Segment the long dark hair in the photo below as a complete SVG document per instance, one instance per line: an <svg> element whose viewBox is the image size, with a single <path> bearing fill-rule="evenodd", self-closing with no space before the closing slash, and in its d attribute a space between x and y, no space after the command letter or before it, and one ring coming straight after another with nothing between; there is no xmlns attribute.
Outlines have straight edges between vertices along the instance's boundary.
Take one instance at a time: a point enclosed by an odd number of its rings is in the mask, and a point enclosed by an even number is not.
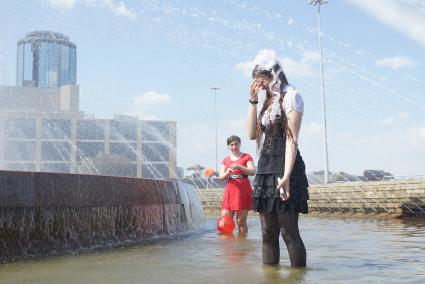
<svg viewBox="0 0 425 284"><path fill-rule="evenodd" d="M274 90L280 94L279 105L281 106L286 92L284 91L286 86L289 84L285 75L278 62L270 69L263 69L258 65L256 65L252 72L253 79L258 76L266 77L270 79L274 78L272 70L277 75L277 79L275 83L269 88L273 91ZM279 125L278 120L273 121L268 125L266 129L262 124L262 119L265 112L271 104L273 95L272 93L266 92L266 99L264 102L261 110L257 120L256 139L257 145L257 149L259 149L262 135L266 130L271 130L272 134L269 141L264 141L264 143L271 143L272 138L276 137L279 132ZM286 135L289 139L293 140L293 136L291 130L289 129L287 117L285 111L281 108L281 114L279 118L278 117L279 121L283 127Z"/></svg>

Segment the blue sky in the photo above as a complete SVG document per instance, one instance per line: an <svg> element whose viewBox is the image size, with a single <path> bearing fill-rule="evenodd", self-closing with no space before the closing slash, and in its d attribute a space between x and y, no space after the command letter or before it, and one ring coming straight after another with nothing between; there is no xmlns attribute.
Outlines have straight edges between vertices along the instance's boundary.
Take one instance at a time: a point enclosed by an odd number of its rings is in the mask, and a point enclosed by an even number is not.
<svg viewBox="0 0 425 284"><path fill-rule="evenodd" d="M217 92L219 148L219 161L228 153L225 140L231 134L241 135L244 150L255 156L255 144L247 139L245 130L250 63L261 49L274 49L283 63L289 80L302 94L305 104L305 112L300 138L300 149L310 172L323 169L323 138L316 9L302 0L255 1L218 0L188 1L43 0L35 1L0 1L0 85L14 85L16 73L16 42L32 30L50 30L66 34L77 46L77 81L80 86L80 109L100 117L110 117L117 113L135 115L142 119L176 120L178 125L178 165L186 167L197 162L207 167L215 165L214 123L214 99L210 87L217 84L222 88ZM330 170L361 174L364 169L383 169L398 175L425 174L425 100L424 96L425 28L425 4L418 0L331 0L321 9L324 43L324 60Z"/></svg>

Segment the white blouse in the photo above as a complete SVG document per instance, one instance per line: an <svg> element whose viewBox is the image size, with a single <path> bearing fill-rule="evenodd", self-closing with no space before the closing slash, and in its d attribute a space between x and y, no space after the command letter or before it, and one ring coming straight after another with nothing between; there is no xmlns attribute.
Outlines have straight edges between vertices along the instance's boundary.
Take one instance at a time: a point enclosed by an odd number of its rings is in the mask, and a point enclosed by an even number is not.
<svg viewBox="0 0 425 284"><path fill-rule="evenodd" d="M296 110L302 114L304 113L304 103L302 97L293 86L288 85L285 89L286 93L283 100L282 104L282 108L284 109L286 114L289 114L292 110Z"/></svg>
<svg viewBox="0 0 425 284"><path fill-rule="evenodd" d="M304 112L304 104L301 95L297 92L295 88L290 85L287 85L284 90L286 92L282 102L282 108L285 112L287 116L291 111L295 110L303 114ZM264 114L262 118L262 124L265 126L269 125L270 121L274 121L277 116L281 114L281 109L279 103L279 97L275 96L271 105L271 110L267 110ZM265 95L261 100L263 104L265 100Z"/></svg>

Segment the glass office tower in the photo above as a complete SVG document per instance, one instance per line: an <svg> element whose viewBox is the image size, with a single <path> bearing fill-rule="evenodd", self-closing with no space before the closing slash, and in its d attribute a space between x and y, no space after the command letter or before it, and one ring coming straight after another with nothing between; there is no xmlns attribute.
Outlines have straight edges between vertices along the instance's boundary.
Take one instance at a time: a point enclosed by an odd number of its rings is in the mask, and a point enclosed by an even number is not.
<svg viewBox="0 0 425 284"><path fill-rule="evenodd" d="M17 48L17 86L31 86L51 88L59 87L63 85L76 84L76 45L68 40L69 38L59 33L47 31L36 31L26 34L24 39L18 41Z"/></svg>

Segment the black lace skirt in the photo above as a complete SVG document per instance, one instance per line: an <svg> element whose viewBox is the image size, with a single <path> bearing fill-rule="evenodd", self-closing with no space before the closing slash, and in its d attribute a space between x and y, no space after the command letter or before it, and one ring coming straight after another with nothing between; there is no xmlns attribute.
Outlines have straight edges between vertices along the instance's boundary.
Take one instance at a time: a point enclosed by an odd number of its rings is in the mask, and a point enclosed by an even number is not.
<svg viewBox="0 0 425 284"><path fill-rule="evenodd" d="M278 212L291 211L304 214L308 213L308 207L307 200L309 199L308 190L308 181L305 172L305 166L303 161L296 159L290 179L290 198L285 201L281 200L279 191L275 189L278 185L277 178L283 176L278 174L257 174L254 180L253 199L253 210L257 212Z"/></svg>

